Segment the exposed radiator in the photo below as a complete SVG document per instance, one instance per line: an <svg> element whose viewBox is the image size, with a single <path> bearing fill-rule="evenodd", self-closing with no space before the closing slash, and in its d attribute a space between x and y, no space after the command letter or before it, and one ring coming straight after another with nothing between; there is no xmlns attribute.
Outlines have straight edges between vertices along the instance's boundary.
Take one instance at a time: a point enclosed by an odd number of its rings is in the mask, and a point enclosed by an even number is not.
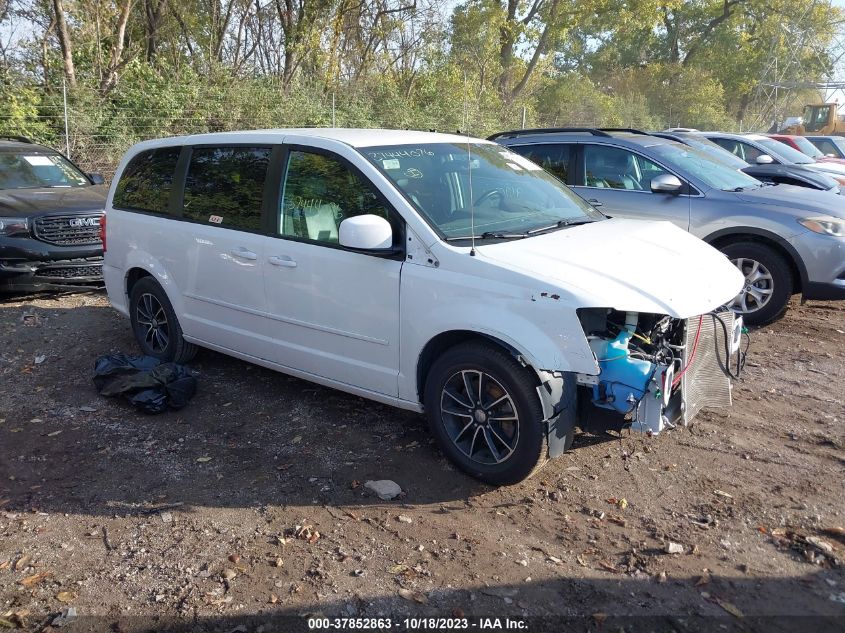
<svg viewBox="0 0 845 633"><path fill-rule="evenodd" d="M688 425L703 407L729 407L731 403L731 382L723 368L730 360L725 351L725 335L720 323L712 316L707 314L702 317L687 318L683 357L683 367L688 364L699 327L700 320L701 333L692 363L681 378L681 388L685 405L682 419L684 425ZM730 310L719 314L725 323L729 336L733 329L734 315Z"/></svg>

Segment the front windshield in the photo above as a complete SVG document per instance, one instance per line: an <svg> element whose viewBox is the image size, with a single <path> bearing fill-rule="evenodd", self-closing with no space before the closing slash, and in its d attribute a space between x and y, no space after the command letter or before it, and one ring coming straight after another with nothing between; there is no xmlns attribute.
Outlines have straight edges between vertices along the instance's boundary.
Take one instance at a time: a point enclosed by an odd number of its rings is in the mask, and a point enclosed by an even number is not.
<svg viewBox="0 0 845 633"><path fill-rule="evenodd" d="M763 183L713 158L701 151L691 147L674 143L654 145L651 149L669 166L673 167L682 174L690 174L711 187L727 191L757 188Z"/></svg>
<svg viewBox="0 0 845 633"><path fill-rule="evenodd" d="M780 158L784 160L788 163L801 164L813 164L815 160L795 149L779 141L769 138L755 139L753 140L765 148L775 158Z"/></svg>
<svg viewBox="0 0 845 633"><path fill-rule="evenodd" d="M734 154L708 139L691 135L683 136L683 142L696 149L706 154L717 161L724 163L736 169L741 169L748 167L748 163Z"/></svg>
<svg viewBox="0 0 845 633"><path fill-rule="evenodd" d="M531 161L500 146L491 144L457 142L414 145L395 145L363 148L358 150L385 175L432 225L448 240L475 238L500 238L519 237L572 224L603 219L602 215L569 190L564 184Z"/></svg>
<svg viewBox="0 0 845 633"><path fill-rule="evenodd" d="M796 136L792 138L801 152L815 159L824 157L824 154L806 138L800 136Z"/></svg>
<svg viewBox="0 0 845 633"><path fill-rule="evenodd" d="M0 152L0 189L14 189L56 187L77 187L91 184L87 177L61 155L21 151L7 152Z"/></svg>

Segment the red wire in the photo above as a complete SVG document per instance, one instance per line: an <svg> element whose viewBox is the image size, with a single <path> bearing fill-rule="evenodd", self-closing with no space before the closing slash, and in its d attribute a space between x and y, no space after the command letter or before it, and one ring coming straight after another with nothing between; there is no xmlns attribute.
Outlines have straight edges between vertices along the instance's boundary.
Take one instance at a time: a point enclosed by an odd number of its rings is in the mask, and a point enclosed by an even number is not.
<svg viewBox="0 0 845 633"><path fill-rule="evenodd" d="M679 384L681 378L691 365L694 360L701 332L701 328L703 320L703 315L701 315L699 319L698 329L697 331L689 361L679 374L674 379L672 385L673 388Z"/></svg>

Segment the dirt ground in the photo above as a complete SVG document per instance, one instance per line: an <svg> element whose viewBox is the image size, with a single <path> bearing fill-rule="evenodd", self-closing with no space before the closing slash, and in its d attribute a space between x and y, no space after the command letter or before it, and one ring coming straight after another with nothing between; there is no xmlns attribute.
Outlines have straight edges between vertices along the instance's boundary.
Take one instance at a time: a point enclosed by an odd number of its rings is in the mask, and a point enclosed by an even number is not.
<svg viewBox="0 0 845 633"><path fill-rule="evenodd" d="M205 351L191 365L199 375L199 392L184 410L155 416L140 415L123 402L98 397L91 380L95 357L110 352L136 353L128 323L111 309L101 293L4 301L0 310L0 626L50 631L55 617L73 607L79 617L60 630L165 630L243 632L308 629L303 615L356 618L392 618L392 630L434 626L402 624L408 616L516 618L532 630L760 630L845 630L845 451L845 303L795 303L783 321L753 332L749 363L729 411L705 411L693 425L650 438L637 434L578 435L573 450L518 486L497 489L482 485L452 468L433 445L423 418ZM379 501L362 484L379 478L397 481L404 493L393 501Z"/></svg>

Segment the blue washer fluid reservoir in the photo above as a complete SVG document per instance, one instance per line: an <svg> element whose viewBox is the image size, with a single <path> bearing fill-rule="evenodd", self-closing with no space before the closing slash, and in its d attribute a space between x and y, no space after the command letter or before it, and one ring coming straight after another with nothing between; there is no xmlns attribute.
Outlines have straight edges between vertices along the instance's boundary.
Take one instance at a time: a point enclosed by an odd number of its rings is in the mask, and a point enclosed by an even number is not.
<svg viewBox="0 0 845 633"><path fill-rule="evenodd" d="M627 413L634 407L634 402L640 400L645 394L656 367L653 363L645 360L631 358L628 347L632 334L629 330L622 330L614 340L593 339L590 344L600 366L599 384L593 386L593 403L597 406L615 410L621 413Z"/></svg>

